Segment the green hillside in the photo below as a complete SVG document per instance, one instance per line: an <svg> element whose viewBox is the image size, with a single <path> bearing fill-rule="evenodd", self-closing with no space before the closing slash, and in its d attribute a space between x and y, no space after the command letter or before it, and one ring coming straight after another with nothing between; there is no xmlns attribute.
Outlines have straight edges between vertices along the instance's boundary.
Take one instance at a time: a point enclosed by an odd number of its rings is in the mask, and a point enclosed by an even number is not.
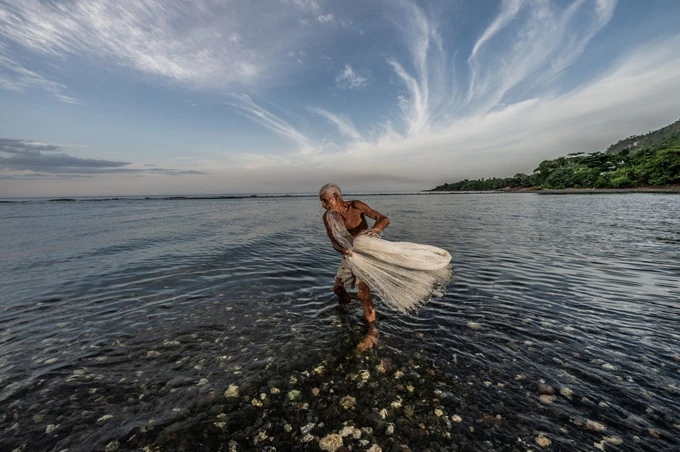
<svg viewBox="0 0 680 452"><path fill-rule="evenodd" d="M624 150L633 150L637 147L648 147L659 148L670 147L680 139L680 120L679 120L670 125L658 130L650 132L644 135L634 135L609 146L606 151L607 153L614 154L618 153Z"/></svg>
<svg viewBox="0 0 680 452"><path fill-rule="evenodd" d="M589 154L582 152L571 153L566 156L541 162L532 174L517 174L511 177L460 181L441 185L431 191L471 191L513 189L536 187L547 189L586 188L631 188L643 186L656 186L680 183L680 120L670 125L645 135L631 136L612 145L604 152L597 152Z"/></svg>

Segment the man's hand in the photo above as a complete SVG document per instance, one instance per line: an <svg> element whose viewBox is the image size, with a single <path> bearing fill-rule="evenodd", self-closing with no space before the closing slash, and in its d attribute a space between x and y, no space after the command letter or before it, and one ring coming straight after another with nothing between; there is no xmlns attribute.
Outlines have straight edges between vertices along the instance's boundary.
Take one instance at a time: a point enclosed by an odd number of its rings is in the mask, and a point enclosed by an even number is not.
<svg viewBox="0 0 680 452"><path fill-rule="evenodd" d="M371 228L369 229L363 230L361 234L366 235L372 237L381 237L382 233L382 231L380 229L376 228Z"/></svg>

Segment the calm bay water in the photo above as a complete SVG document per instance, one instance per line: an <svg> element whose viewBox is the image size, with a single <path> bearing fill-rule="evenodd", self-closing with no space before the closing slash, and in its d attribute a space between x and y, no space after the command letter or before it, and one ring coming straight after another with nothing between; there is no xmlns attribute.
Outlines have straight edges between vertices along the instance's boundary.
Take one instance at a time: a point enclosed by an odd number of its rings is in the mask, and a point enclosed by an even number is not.
<svg viewBox="0 0 680 452"><path fill-rule="evenodd" d="M414 316L399 316L377 301L380 347L362 354L354 350L366 329L358 302L340 309L331 289L340 256L332 250L321 220L322 210L316 198L288 198L213 200L126 200L0 204L0 450L155 450L318 450L320 438L345 429L344 446L365 451L375 444L389 450L499 450L541 449L540 443L554 450L677 450L680 445L680 196L647 194L564 196L524 194L367 196L362 199L392 220L384 238L439 245L451 252L456 276L443 298L433 300Z"/></svg>

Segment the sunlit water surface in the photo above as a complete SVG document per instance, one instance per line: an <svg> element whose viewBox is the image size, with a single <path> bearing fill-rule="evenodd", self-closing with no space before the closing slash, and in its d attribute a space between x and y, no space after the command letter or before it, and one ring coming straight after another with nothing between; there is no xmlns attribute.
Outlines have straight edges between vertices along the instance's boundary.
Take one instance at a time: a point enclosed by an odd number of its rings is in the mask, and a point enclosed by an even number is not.
<svg viewBox="0 0 680 452"><path fill-rule="evenodd" d="M443 298L433 300L414 316L400 316L377 301L380 347L363 355L354 350L365 330L359 302L340 309L331 288L339 260L323 228L320 203L314 198L206 200L126 200L0 204L0 450L118 450L142 448L228 450L318 449L318 440L347 426L364 429L362 436L349 434L342 441L354 450L365 450L375 443L389 451L406 444L413 450L525 450L547 439L556 450L679 450L680 427L680 197L673 195L544 196L529 194L367 196L362 199L392 220L384 238L431 244L450 250L456 275ZM358 404L349 408L339 405L342 396L354 396ZM238 397L224 398L230 385L240 388Z"/></svg>

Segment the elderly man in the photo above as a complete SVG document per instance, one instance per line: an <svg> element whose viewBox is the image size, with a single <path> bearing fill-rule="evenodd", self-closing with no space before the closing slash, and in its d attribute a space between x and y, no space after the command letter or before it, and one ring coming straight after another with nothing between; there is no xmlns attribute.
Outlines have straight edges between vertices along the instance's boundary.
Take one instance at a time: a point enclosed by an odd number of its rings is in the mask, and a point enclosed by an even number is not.
<svg viewBox="0 0 680 452"><path fill-rule="evenodd" d="M328 213L332 211L339 213L349 234L353 237L368 229L366 216L376 221L370 230L377 233L382 231L391 223L387 217L372 209L365 203L357 200L349 201L344 201L340 188L334 184L326 184L321 188L319 195L322 205L326 212L323 217L326 229L334 249L344 255L337 273L333 290L342 304L350 302L351 298L346 289L358 286L357 296L362 304L365 318L369 324L369 333L359 346L363 349L372 347L377 341L377 331L375 327L376 315L368 285L356 277L345 260L345 256L351 256L351 250L342 247L335 239L327 217Z"/></svg>

